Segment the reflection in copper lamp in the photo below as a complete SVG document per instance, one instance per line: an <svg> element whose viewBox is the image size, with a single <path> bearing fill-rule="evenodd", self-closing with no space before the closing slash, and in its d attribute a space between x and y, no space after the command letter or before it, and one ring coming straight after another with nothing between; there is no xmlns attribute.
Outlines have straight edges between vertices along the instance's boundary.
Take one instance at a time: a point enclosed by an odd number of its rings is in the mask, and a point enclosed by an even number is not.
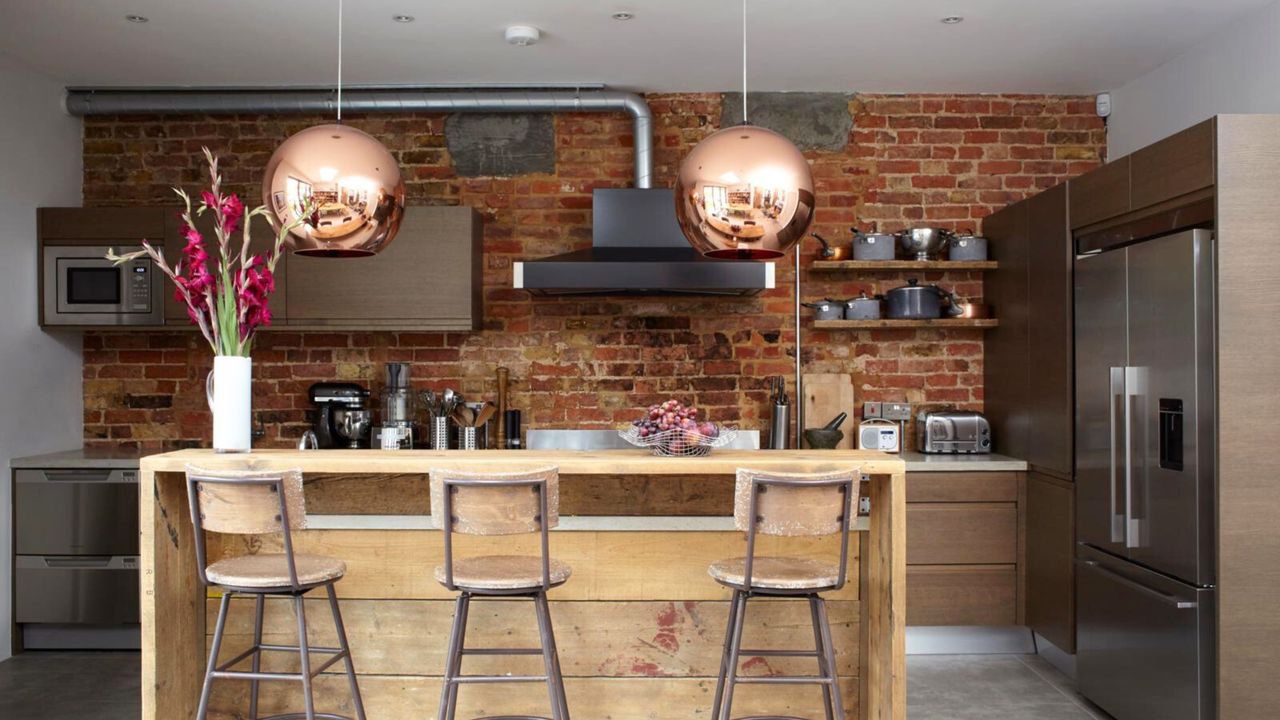
<svg viewBox="0 0 1280 720"><path fill-rule="evenodd" d="M290 224L310 206L310 214L292 231L293 251L299 254L329 257L353 257L373 255L386 247L395 237L403 215L405 188L396 160L378 140L359 130L344 125L326 124L311 127L295 134L282 143L268 162L263 182L264 201L282 224Z"/></svg>
<svg viewBox="0 0 1280 720"><path fill-rule="evenodd" d="M811 169L801 152L786 137L765 128L743 125L720 130L697 144L682 162L675 184L676 214L681 229L693 247L708 257L730 259L772 259L780 257L805 234L813 217L815 196Z"/></svg>

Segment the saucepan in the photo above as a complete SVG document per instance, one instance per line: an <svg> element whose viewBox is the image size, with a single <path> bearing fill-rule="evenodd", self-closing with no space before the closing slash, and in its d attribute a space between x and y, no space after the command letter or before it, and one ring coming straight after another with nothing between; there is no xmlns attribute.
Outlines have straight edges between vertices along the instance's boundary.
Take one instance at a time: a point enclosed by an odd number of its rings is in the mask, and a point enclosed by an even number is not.
<svg viewBox="0 0 1280 720"><path fill-rule="evenodd" d="M810 303L801 303L806 307L810 308L814 310L816 320L839 320L844 318L844 303L829 299L824 299Z"/></svg>

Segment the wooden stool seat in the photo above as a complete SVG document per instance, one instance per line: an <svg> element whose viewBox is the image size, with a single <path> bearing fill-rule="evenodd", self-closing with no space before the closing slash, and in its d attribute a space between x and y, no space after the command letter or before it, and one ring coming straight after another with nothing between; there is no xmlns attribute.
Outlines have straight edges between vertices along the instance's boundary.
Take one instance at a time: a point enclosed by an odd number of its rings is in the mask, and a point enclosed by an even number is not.
<svg viewBox="0 0 1280 720"><path fill-rule="evenodd" d="M839 569L835 564L805 558L756 556L752 566L752 586L756 588L795 590L831 588L839 582ZM708 572L716 581L733 588L740 588L744 586L746 557L718 560L709 566Z"/></svg>
<svg viewBox="0 0 1280 720"><path fill-rule="evenodd" d="M488 590L510 590L542 588L543 572L541 558L534 556L495 555L454 559L453 583L461 588ZM571 568L567 563L551 558L549 564L550 586L557 586L567 581L571 574ZM446 584L446 567L442 565L435 568L434 577L439 583Z"/></svg>
<svg viewBox="0 0 1280 720"><path fill-rule="evenodd" d="M224 559L212 563L206 570L207 580L217 585L240 588L291 590L293 581L290 575L287 555L281 554L256 554ZM298 583L303 586L313 586L341 579L347 569L344 561L331 557L298 553L294 555Z"/></svg>

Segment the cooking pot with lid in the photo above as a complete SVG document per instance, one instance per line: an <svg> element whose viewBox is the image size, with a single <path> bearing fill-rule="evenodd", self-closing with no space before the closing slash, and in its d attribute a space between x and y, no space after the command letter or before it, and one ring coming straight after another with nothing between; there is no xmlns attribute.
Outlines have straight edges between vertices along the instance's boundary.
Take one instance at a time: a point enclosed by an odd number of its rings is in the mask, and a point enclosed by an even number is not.
<svg viewBox="0 0 1280 720"><path fill-rule="evenodd" d="M895 244L896 238L895 234L877 232L875 223L871 223L871 233L863 233L855 227L851 229L853 233L853 259L862 261L879 260L893 260L895 256Z"/></svg>
<svg viewBox="0 0 1280 720"><path fill-rule="evenodd" d="M920 285L918 279L910 278L907 285L892 289L885 294L885 315L891 319L936 319L948 314L954 314L954 296L949 292L934 284Z"/></svg>

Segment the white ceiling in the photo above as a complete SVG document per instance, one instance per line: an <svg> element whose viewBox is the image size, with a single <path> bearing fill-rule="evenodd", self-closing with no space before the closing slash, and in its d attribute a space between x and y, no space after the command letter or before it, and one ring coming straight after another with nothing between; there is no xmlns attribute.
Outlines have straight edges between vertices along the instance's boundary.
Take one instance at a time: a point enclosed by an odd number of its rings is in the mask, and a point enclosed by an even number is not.
<svg viewBox="0 0 1280 720"><path fill-rule="evenodd" d="M749 13L750 83L751 90L906 91L1090 93L1115 88L1168 60L1208 32L1273 0L765 0L751 0ZM731 0L345 0L345 79L348 85L467 83L596 83L645 91L738 89L741 82L741 3ZM71 85L314 85L334 82L337 0L1 0L0 51ZM544 33L540 44L523 48L505 44L502 29L516 23L537 25ZM620 23L609 16L620 9L635 12L635 19ZM149 17L148 24L132 24L123 18L130 13ZM941 16L964 15L961 25L942 25ZM414 23L395 24L392 14L415 15Z"/></svg>

